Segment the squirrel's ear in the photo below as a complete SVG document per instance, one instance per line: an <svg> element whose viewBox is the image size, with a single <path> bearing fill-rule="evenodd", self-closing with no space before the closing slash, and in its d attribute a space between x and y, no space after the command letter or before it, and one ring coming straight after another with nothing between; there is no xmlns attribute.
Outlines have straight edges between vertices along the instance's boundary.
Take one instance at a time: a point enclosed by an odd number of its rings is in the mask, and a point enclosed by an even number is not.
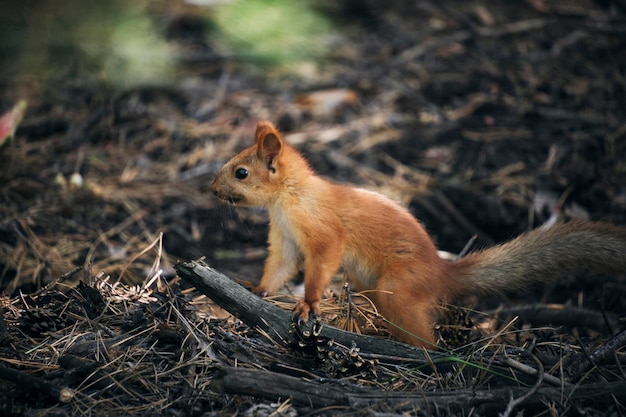
<svg viewBox="0 0 626 417"><path fill-rule="evenodd" d="M255 138L255 142L258 147L258 156L267 162L270 167L274 161L279 158L282 152L284 144L282 139L276 128L269 122L258 122Z"/></svg>

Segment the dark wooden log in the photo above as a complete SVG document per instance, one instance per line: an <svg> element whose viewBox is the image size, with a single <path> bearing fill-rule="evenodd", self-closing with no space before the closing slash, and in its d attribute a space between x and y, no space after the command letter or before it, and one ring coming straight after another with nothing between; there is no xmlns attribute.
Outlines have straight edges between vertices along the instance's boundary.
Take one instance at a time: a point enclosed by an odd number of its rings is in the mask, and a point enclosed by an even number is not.
<svg viewBox="0 0 626 417"><path fill-rule="evenodd" d="M491 316L503 318L518 316L519 322L526 323L531 323L535 326L550 325L589 328L604 332L610 330L619 328L620 324L617 315L584 308L553 304L531 304L533 305L509 306L501 308L496 311L486 312Z"/></svg>
<svg viewBox="0 0 626 417"><path fill-rule="evenodd" d="M342 407L353 409L377 407L398 412L412 410L445 410L457 414L470 414L472 411L482 415L494 415L505 410L512 399L521 397L530 393L517 408L532 413L546 411L552 403L558 403L562 407L575 406L579 407L615 404L626 402L626 382L614 382L579 385L567 385L563 387L550 387L542 386L537 389L530 387L512 387L473 389L455 389L433 392L422 391L394 392L366 389L346 383L325 383L313 380L307 380L269 371L245 368L222 367L213 382L213 388L222 393L248 395L273 401L289 398L298 406L316 409L327 407Z"/></svg>
<svg viewBox="0 0 626 417"><path fill-rule="evenodd" d="M203 262L193 261L178 263L175 268L179 276L193 285L223 308L240 319L249 326L265 333L271 338L284 344L288 344L292 339L290 332L292 320L292 314L267 302L226 276ZM420 363L427 364L445 355L438 352L429 352L428 359L423 350L398 342L344 331L324 324L320 336L333 339L335 342L349 347L353 342L360 349L360 353L365 357L369 355L383 355L388 359L394 357L400 358L405 362L413 360Z"/></svg>

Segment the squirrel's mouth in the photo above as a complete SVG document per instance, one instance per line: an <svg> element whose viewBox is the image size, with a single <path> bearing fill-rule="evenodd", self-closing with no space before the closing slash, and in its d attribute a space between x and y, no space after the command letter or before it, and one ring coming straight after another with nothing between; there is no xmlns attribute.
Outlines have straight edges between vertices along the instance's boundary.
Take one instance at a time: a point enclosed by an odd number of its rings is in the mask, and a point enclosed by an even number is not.
<svg viewBox="0 0 626 417"><path fill-rule="evenodd" d="M243 202L244 200L244 198L239 196L230 196L226 201L233 205L236 205Z"/></svg>
<svg viewBox="0 0 626 417"><path fill-rule="evenodd" d="M234 194L231 195L227 195L216 193L216 195L219 199L224 201L233 205L236 205L243 202L245 199L242 195Z"/></svg>

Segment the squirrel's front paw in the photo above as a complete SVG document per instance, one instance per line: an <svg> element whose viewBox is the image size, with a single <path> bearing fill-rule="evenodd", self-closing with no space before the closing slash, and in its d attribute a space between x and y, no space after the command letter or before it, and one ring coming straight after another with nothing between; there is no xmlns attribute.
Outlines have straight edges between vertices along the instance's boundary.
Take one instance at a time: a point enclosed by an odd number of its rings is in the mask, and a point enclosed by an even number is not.
<svg viewBox="0 0 626 417"><path fill-rule="evenodd" d="M310 314L313 314L314 318L320 315L319 301L317 302L310 303L303 300L299 300L296 304L293 310L294 318L298 318L298 319L306 322L308 319Z"/></svg>

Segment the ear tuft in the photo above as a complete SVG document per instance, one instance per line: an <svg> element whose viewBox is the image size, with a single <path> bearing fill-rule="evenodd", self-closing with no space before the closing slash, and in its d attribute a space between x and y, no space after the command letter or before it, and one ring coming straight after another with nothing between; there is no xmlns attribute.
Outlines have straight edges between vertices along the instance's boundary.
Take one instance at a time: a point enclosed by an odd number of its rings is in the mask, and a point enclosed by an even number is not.
<svg viewBox="0 0 626 417"><path fill-rule="evenodd" d="M258 122L255 138L255 142L258 147L258 156L269 164L272 164L281 154L284 146L283 141L279 133L272 123L268 122Z"/></svg>

